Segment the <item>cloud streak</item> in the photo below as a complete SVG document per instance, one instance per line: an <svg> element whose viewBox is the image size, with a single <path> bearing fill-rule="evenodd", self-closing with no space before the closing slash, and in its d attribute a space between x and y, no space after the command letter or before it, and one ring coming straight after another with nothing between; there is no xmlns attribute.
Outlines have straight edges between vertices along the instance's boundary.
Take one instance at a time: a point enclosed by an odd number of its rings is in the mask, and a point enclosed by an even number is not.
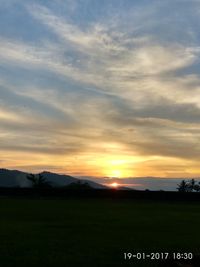
<svg viewBox="0 0 200 267"><path fill-rule="evenodd" d="M34 35L41 30L45 33L33 42L24 25L24 36L1 36L0 41L0 69L2 76L0 83L0 136L3 138L0 145L6 156L6 163L10 161L9 166L23 166L23 159L18 162L15 158L22 154L29 154L30 160L24 161L24 166L38 166L35 156L43 157L43 166L54 166L63 170L66 165L72 174L79 172L88 175L109 175L110 170L109 162L117 157L124 159L125 164L113 168L121 168L126 176L139 174L143 164L145 173L174 176L179 174L196 175L199 170L196 166L200 156L198 141L200 134L200 79L198 74L200 49L197 41L199 37L195 27L189 27L183 16L187 9L187 2L181 7L182 21L179 21L173 12L159 24L160 19L166 8L170 10L180 2L164 4L154 0L152 5L133 4L127 1L127 6L121 2L117 4L116 13L109 17L107 12L102 16L96 13L90 16L94 19L87 20L81 16L82 3L76 0L69 13L65 15L61 11L61 1L54 1L50 4L42 5L39 0L35 2L31 1L21 3L26 16L34 26ZM191 39L175 37L182 31L182 24L187 25L185 33ZM200 2L194 1L188 12L190 17ZM17 12L15 5L6 5L7 11ZM112 11L114 7L105 3L100 8ZM192 19L200 25L196 10ZM88 12L92 11L92 3L87 1ZM70 158L78 156L78 163ZM79 14L75 20L72 14ZM161 30L167 30L165 37ZM167 40L169 32L172 37Z"/></svg>

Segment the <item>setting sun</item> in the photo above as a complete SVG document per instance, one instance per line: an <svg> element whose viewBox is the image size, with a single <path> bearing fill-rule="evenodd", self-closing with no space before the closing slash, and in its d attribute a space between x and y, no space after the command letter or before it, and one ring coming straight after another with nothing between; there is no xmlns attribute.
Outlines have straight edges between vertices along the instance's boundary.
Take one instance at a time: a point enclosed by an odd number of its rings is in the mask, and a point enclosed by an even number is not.
<svg viewBox="0 0 200 267"><path fill-rule="evenodd" d="M119 184L115 182L110 185L114 188L116 188L120 185Z"/></svg>

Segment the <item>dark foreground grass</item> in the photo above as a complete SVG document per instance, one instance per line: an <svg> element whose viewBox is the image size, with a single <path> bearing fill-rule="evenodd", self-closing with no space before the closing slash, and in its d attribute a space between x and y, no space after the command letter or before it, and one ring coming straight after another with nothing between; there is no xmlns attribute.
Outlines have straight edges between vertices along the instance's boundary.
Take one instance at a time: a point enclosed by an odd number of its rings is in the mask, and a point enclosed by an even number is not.
<svg viewBox="0 0 200 267"><path fill-rule="evenodd" d="M200 203L158 203L150 201L120 200L92 199L54 199L50 200L44 199L0 199L0 267L47 267L101 266L156 266L156 262L132 260L128 262L123 259L123 253L128 252L187 251L197 251L200 246Z"/></svg>

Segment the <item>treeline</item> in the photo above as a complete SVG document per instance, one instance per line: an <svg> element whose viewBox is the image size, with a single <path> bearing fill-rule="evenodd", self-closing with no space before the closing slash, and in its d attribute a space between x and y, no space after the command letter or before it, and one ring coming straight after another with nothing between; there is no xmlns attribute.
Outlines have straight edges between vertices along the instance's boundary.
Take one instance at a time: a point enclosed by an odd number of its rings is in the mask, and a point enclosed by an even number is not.
<svg viewBox="0 0 200 267"><path fill-rule="evenodd" d="M194 179L190 179L192 180L182 180L180 184L179 183L177 188L179 192L200 192L200 182L198 182Z"/></svg>
<svg viewBox="0 0 200 267"><path fill-rule="evenodd" d="M25 177L31 182L32 186L32 188L37 189L49 189L55 187L50 183L52 182L47 181L45 177L44 178L42 174L34 175L36 174L30 174ZM73 182L68 185L62 186L62 188L65 188L71 190L88 190L93 189L89 184L89 183L82 181L78 180L77 182Z"/></svg>

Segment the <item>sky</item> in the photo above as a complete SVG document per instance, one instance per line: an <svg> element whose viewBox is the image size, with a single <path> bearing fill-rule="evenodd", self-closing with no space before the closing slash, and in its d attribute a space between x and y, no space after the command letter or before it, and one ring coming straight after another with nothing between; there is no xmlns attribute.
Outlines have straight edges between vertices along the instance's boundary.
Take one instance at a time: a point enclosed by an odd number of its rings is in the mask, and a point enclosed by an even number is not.
<svg viewBox="0 0 200 267"><path fill-rule="evenodd" d="M200 0L65 0L0 0L0 164L2 168L18 169L31 172L36 172L45 170L77 176L126 178L131 177L160 177L164 178L191 177L199 177L200 171L200 19Z"/></svg>

